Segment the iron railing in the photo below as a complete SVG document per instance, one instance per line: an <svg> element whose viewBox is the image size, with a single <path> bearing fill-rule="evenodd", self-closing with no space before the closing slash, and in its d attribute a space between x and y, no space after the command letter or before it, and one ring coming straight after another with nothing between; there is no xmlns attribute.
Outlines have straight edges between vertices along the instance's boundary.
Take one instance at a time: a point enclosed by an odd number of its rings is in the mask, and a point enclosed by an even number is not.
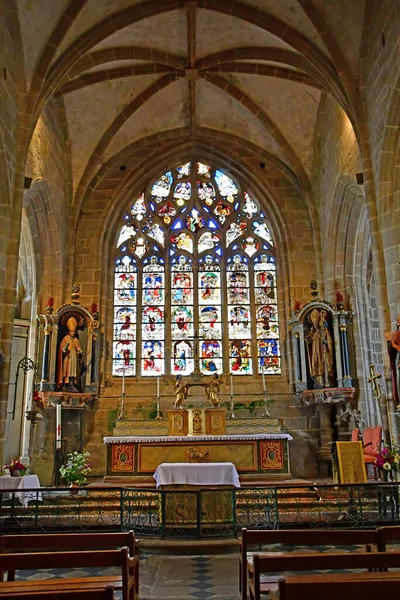
<svg viewBox="0 0 400 600"><path fill-rule="evenodd" d="M87 487L70 489L66 488L50 488L0 491L0 533L80 531L97 531L133 529L138 536L205 538L234 536L243 527L255 529L304 528L371 528L377 525L400 525L400 483L370 483L363 485L335 485L281 486L264 488L165 490Z"/></svg>

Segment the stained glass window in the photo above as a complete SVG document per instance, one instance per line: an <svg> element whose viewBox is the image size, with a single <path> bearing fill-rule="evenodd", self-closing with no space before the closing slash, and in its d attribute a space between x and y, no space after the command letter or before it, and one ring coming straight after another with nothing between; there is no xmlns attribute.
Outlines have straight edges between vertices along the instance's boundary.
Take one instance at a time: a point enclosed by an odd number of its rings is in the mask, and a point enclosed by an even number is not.
<svg viewBox="0 0 400 600"><path fill-rule="evenodd" d="M116 255L114 285L113 376L157 376L165 373L188 375L195 370L205 374L229 372L236 376L256 374L275 375L281 373L275 251L269 224L257 200L228 173L201 161L188 161L161 174L139 195L132 199L116 237Z"/></svg>

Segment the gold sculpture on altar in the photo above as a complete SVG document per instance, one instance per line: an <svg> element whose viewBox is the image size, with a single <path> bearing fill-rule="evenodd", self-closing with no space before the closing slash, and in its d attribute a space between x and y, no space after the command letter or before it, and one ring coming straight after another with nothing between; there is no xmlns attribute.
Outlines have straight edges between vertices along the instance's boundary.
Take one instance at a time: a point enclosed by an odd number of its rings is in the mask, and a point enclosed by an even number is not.
<svg viewBox="0 0 400 600"><path fill-rule="evenodd" d="M212 407L217 408L220 406L219 392L221 385L223 382L223 377L220 377L216 372L208 383L202 383L192 382L185 383L183 380L182 375L177 375L175 380L174 391L176 396L173 404L175 409L181 409L184 407L184 403L188 396L188 390L192 387L205 387L206 395Z"/></svg>

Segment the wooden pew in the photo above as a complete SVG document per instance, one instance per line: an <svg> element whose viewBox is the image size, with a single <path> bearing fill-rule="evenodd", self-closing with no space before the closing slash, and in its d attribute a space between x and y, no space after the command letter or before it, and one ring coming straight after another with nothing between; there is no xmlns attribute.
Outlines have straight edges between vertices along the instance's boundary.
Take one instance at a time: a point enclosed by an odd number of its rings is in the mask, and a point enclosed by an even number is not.
<svg viewBox="0 0 400 600"><path fill-rule="evenodd" d="M368 547L377 544L377 535L376 530L324 530L320 529L314 530L249 530L243 527L240 547L239 570L239 583L242 600L246 600L247 596L247 580L252 577L253 567L252 556L248 556L249 550L249 546L274 544L297 545L303 546L324 545L338 546L345 545L358 545ZM275 576L262 576L262 583L277 583L279 577ZM266 553L273 556L277 556L278 552Z"/></svg>
<svg viewBox="0 0 400 600"><path fill-rule="evenodd" d="M57 591L57 599L66 600L115 600L114 591L113 586L107 586L102 590L85 590L73 591L69 590L63 591ZM54 591L38 591L36 592L17 592L12 595L12 599L29 600L54 600Z"/></svg>
<svg viewBox="0 0 400 600"><path fill-rule="evenodd" d="M388 543L400 543L400 526L388 526L382 527L377 529L378 540L377 543L377 548L379 552L386 552Z"/></svg>
<svg viewBox="0 0 400 600"><path fill-rule="evenodd" d="M367 569L371 570L376 569L382 570L390 568L400 568L400 552L386 553L343 553L327 554L323 553L307 554L288 554L280 556L267 556L258 554L254 554L253 561L253 576L249 581L249 594L250 600L260 600L262 594L266 594L278 588L278 584L264 583L261 582L261 573L277 573L318 570ZM371 573L372 578L377 573ZM395 575L399 576L398 571Z"/></svg>
<svg viewBox="0 0 400 600"><path fill-rule="evenodd" d="M54 551L114 549L124 547L128 547L130 557L139 556L139 540L136 540L133 531L123 532L89 533L41 534L0 535L0 554L16 553L20 552L29 551L37 552L42 551ZM139 593L139 558L135 564L135 589L137 596ZM15 572L8 571L7 581L13 581L15 577ZM113 583L116 589L121 589L121 577L118 584L116 577ZM2 571L0 574L0 580L4 579Z"/></svg>
<svg viewBox="0 0 400 600"><path fill-rule="evenodd" d="M379 572L375 573L324 574L318 575L289 576L279 580L279 600L321 600L321 597L325 600L356 600L360 599L367 600L375 600L382 597L393 598L397 597L400 590L400 572Z"/></svg>
<svg viewBox="0 0 400 600"><path fill-rule="evenodd" d="M103 590L108 585L122 588L122 600L137 600L134 572L139 556L130 557L128 547L117 550L102 550L59 552L4 554L0 555L0 571L15 571L48 569L99 568L119 567L121 571L121 577L111 575L27 580L4 581L0 583L0 598L13 598L14 593L44 591L53 592L56 598L58 591L71 590L69 591Z"/></svg>

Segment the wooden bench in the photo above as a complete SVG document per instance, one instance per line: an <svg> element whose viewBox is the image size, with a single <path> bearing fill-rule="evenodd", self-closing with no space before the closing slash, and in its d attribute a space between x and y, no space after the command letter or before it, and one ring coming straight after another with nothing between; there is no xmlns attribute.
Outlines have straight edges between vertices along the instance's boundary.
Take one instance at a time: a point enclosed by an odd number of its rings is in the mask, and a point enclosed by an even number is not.
<svg viewBox="0 0 400 600"><path fill-rule="evenodd" d="M44 551L59 551L86 550L115 549L123 547L128 547L130 557L138 557L139 551L139 540L136 540L133 531L126 532L87 533L43 534L0 535L0 553L3 554L15 553L27 551L35 552ZM135 564L135 589L137 596L139 593L139 558ZM115 577L112 584L116 589L121 589L122 581L121 577ZM15 578L15 572L8 571L7 581L13 581ZM0 571L0 578L2 581L4 573Z"/></svg>
<svg viewBox="0 0 400 600"><path fill-rule="evenodd" d="M382 597L393 598L397 597L400 589L400 572L379 572L375 573L324 574L318 575L289 576L279 580L279 600L321 600L321 597L325 600L359 600L375 600Z"/></svg>
<svg viewBox="0 0 400 600"><path fill-rule="evenodd" d="M247 581L252 575L253 568L252 555L249 556L249 546L274 544L297 545L311 546L316 545L329 545L334 546L357 545L364 546L369 550L371 546L377 544L377 535L376 530L321 530L250 530L243 528L240 547L239 570L239 583L242 600L246 600L247 596ZM262 576L262 583L277 583L279 577ZM277 556L278 552L274 552L267 555Z"/></svg>
<svg viewBox="0 0 400 600"><path fill-rule="evenodd" d="M70 591L72 590L57 591L57 599L66 600L115 600L114 591L113 586L107 586L102 590L90 590ZM35 591L31 592L17 592L11 596L13 599L27 600L54 600L54 591Z"/></svg>
<svg viewBox="0 0 400 600"><path fill-rule="evenodd" d="M378 540L377 543L377 548L379 552L386 552L388 543L400 542L400 526L385 526L387 527L378 528L377 531Z"/></svg>
<svg viewBox="0 0 400 600"><path fill-rule="evenodd" d="M73 591L98 590L104 590L107 585L114 586L115 582L122 590L122 600L136 600L137 596L134 575L138 560L138 556L130 557L128 547L117 550L102 550L58 552L4 554L0 555L0 568L2 572L45 569L102 568L119 567L121 571L121 578L112 575L28 580L19 579L12 581L0 581L0 598L12 598L14 593L44 591L54 592L55 598L58 591L68 590Z"/></svg>
<svg viewBox="0 0 400 600"><path fill-rule="evenodd" d="M386 553L359 553L343 553L327 554L323 553L307 554L297 554L277 556L267 556L258 554L254 554L253 561L253 576L249 581L249 594L250 600L260 600L262 594L267 594L278 589L279 584L261 583L261 573L279 573L301 571L354 569L366 569L370 570L375 569L382 570L390 568L400 568L400 552ZM370 573L371 577L378 575L375 573ZM400 576L398 572L394 574Z"/></svg>

